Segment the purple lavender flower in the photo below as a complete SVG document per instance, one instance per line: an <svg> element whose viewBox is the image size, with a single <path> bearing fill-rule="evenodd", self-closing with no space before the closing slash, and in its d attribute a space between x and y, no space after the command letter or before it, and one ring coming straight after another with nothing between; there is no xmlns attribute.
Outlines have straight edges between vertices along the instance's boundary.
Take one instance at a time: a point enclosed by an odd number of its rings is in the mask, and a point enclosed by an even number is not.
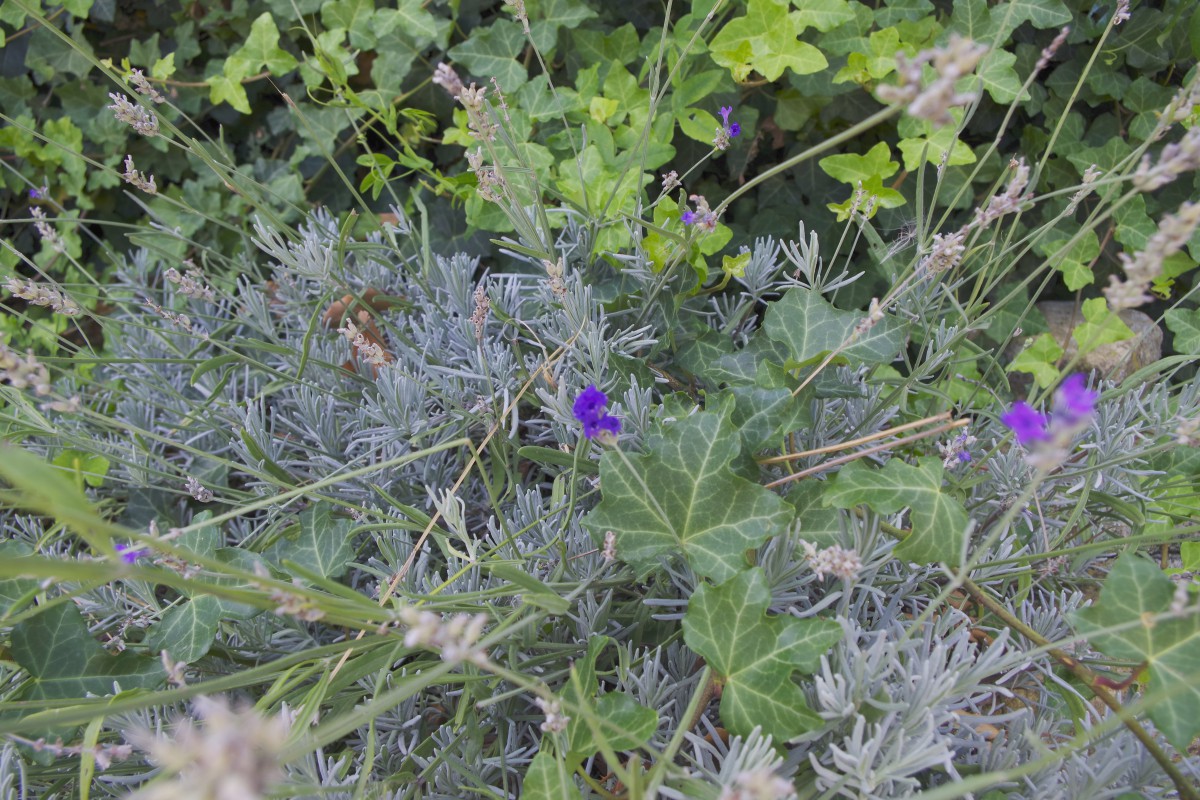
<svg viewBox="0 0 1200 800"><path fill-rule="evenodd" d="M732 112L732 107L721 107L719 111L724 127L729 128L730 123L728 118Z"/></svg>
<svg viewBox="0 0 1200 800"><path fill-rule="evenodd" d="M681 215L681 220L685 225L689 225L694 223L696 219L696 213L691 210L685 210Z"/></svg>
<svg viewBox="0 0 1200 800"><path fill-rule="evenodd" d="M39 199L41 196L41 192L36 188L32 188L28 190L28 195L30 199Z"/></svg>
<svg viewBox="0 0 1200 800"><path fill-rule="evenodd" d="M727 129L730 136L735 138L740 135L741 127L739 123L735 122L728 125Z"/></svg>
<svg viewBox="0 0 1200 800"><path fill-rule="evenodd" d="M128 545L121 545L116 547L116 552L125 563L132 564L136 563L140 555L142 548L137 545L130 544Z"/></svg>
<svg viewBox="0 0 1200 800"><path fill-rule="evenodd" d="M620 430L620 420L606 413L607 396L593 385L589 385L577 398L573 406L573 413L576 419L582 423L585 437L591 439L603 432L616 436Z"/></svg>
<svg viewBox="0 0 1200 800"><path fill-rule="evenodd" d="M1023 445L1036 441L1049 439L1050 435L1047 429L1048 419L1046 415L1037 411L1024 402L1016 402L1008 413L1001 416L1000 421L1013 431L1018 442Z"/></svg>
<svg viewBox="0 0 1200 800"><path fill-rule="evenodd" d="M1077 373L1065 379L1055 394L1053 416L1054 420L1062 423L1067 426L1075 426L1092 415L1099 393L1087 389L1086 380L1083 374Z"/></svg>

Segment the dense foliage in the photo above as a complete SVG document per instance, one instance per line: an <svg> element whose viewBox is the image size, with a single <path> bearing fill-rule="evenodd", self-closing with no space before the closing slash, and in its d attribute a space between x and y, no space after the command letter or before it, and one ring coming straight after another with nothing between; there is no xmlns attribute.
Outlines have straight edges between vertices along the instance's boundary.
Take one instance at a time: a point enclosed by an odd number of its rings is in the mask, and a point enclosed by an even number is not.
<svg viewBox="0 0 1200 800"><path fill-rule="evenodd" d="M1197 307L1200 13L1181 0L1146 9L1046 0L723 2L689 5L541 0L505 5L319 0L184 4L4 1L6 216L29 218L4 230L9 308L0 355L0 422L10 443L0 454L1 793L6 796L703 798L1199 796L1200 632L1200 312Z"/></svg>

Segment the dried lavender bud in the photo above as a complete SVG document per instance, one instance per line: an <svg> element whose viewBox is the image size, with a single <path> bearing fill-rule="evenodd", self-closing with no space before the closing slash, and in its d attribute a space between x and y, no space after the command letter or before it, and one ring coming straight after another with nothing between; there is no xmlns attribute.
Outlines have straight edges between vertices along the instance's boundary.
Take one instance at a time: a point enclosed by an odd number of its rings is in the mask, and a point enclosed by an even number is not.
<svg viewBox="0 0 1200 800"><path fill-rule="evenodd" d="M117 120L129 125L138 133L148 137L158 135L159 131L158 121L154 114L131 102L125 94L109 93L109 97L115 102L107 108L113 111Z"/></svg>

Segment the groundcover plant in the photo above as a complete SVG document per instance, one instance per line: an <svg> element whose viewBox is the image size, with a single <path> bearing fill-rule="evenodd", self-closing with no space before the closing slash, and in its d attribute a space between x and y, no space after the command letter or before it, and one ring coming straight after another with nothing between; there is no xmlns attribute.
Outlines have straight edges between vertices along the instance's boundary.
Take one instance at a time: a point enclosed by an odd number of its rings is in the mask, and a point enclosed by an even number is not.
<svg viewBox="0 0 1200 800"><path fill-rule="evenodd" d="M1195 69L1175 81L1106 163L1068 176L1056 148L1074 146L1070 101L1049 136L1006 137L1007 124L1071 34L1054 32L1018 78L1009 53L979 41L1004 19L1056 20L1054 2L966 4L918 50L855 28L874 53L842 66L873 111L851 126L727 187L692 179L757 132L749 106L719 99L705 118L661 109L687 63L708 57L742 86L826 68L796 37L809 26L828 34L858 18L851 4L750 2L667 14L639 77L617 63L567 88L536 80L518 103L442 64L432 78L457 106L443 141L464 146L463 213L496 238L487 258L446 249L428 187L413 187L384 213L312 211L294 226L263 202L243 246L224 251L160 224L153 247L107 248L112 279L79 289L36 269L47 249L86 273L59 230L72 224L33 204L29 223L42 251L16 255L9 291L57 318L88 321L71 358L0 347L5 446L0 452L1 793L6 797L269 798L887 798L1199 797L1200 553L1200 332L1189 282L1200 205L1187 198L1200 160ZM141 137L183 151L251 199L270 190L195 137L146 75L94 60L114 86L107 113ZM727 222L739 200L815 163L850 189L815 222L739 240ZM550 76L538 13L519 2L457 50L464 63L485 64L488 42L515 35ZM1013 74L1008 115L971 163L955 145L990 88ZM890 146L834 151L902 126L917 140L908 196L887 185ZM1059 280L1079 293L1066 329L1038 328L1035 301ZM1105 60L1110 37L1136 13L1123 3L1095 11L1085 64ZM705 149L691 169L661 147L679 124L704 126ZM889 241L876 216L902 199L918 213L906 241ZM161 179L129 158L121 176L134 196L158 194ZM1136 360L1161 323L1174 334L1172 355ZM367 159L360 187L399 185ZM587 80L596 84L582 126L572 105ZM1103 290L1093 286L1102 251L1117 265ZM531 129L530 104L540 103L554 134ZM703 104L720 82L707 77L689 91ZM336 3L340 20L374 4ZM1087 68L1075 74L1071 98L1090 86ZM1159 313L1134 333L1136 307Z"/></svg>

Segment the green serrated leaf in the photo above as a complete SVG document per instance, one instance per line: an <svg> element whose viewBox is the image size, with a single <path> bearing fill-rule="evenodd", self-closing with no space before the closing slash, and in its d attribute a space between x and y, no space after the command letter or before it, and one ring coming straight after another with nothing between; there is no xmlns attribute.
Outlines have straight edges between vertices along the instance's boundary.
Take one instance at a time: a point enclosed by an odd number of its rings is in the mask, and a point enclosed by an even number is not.
<svg viewBox="0 0 1200 800"><path fill-rule="evenodd" d="M91 635L78 609L71 603L60 603L13 627L10 650L14 660L29 673L31 679L22 692L22 700L41 700L82 698L90 694L105 696L112 695L114 682L119 683L122 690L157 687L166 678L161 659L147 657L127 651L114 656L108 653Z"/></svg>
<svg viewBox="0 0 1200 800"><path fill-rule="evenodd" d="M1086 355L1102 345L1130 339L1134 334L1117 314L1108 309L1106 300L1102 298L1093 298L1082 302L1081 311L1085 321L1075 327L1072 336L1078 345L1080 354Z"/></svg>
<svg viewBox="0 0 1200 800"><path fill-rule="evenodd" d="M799 619L784 615L769 616L770 590L762 570L758 568L743 571L717 587L702 584L690 598L683 624L686 645L705 658L722 685L720 719L733 734L746 736L757 726L777 741L785 741L820 725L820 718L807 707L803 691L792 680L793 672L814 672L821 657L844 635L840 625L833 621L813 618Z"/></svg>
<svg viewBox="0 0 1200 800"><path fill-rule="evenodd" d="M249 72L256 72L264 67L274 75L281 75L293 69L299 64L292 55L278 46L280 35L272 15L268 12L264 12L255 19L244 44L234 52L231 58L235 56L249 64Z"/></svg>
<svg viewBox="0 0 1200 800"><path fill-rule="evenodd" d="M350 540L351 520L333 516L333 507L327 503L319 503L301 513L299 529L293 536L280 538L263 555L268 559L280 565L286 558L326 578L337 578L343 574L353 554Z"/></svg>
<svg viewBox="0 0 1200 800"><path fill-rule="evenodd" d="M165 650L173 660L190 664L207 654L215 638L221 616L221 603L216 597L203 596L176 606L168 611L159 622L152 627L148 633L146 643L152 653L159 653Z"/></svg>
<svg viewBox="0 0 1200 800"><path fill-rule="evenodd" d="M1176 748L1183 752L1200 732L1200 683L1195 679L1200 673L1200 614L1191 613L1155 620L1152 616L1168 612L1176 586L1152 561L1129 551L1118 558L1104 582L1099 601L1073 615L1076 628L1093 647L1111 657L1149 665L1151 697L1161 691L1160 701L1150 706L1149 715L1157 727Z"/></svg>
<svg viewBox="0 0 1200 800"><path fill-rule="evenodd" d="M1181 354L1200 354L1200 309L1190 309L1176 308L1167 311L1164 315L1165 323L1174 335L1174 350Z"/></svg>
<svg viewBox="0 0 1200 800"><path fill-rule="evenodd" d="M767 336L788 348L790 360L801 365L809 363L840 346L850 338L863 316L858 313L837 309L826 301L816 292L801 288L793 288L768 308L764 325ZM849 359L869 363L887 363L895 357L902 344L905 325L895 318L886 316L864 334L859 337L840 354Z"/></svg>
<svg viewBox="0 0 1200 800"><path fill-rule="evenodd" d="M1007 368L1008 372L1022 372L1031 374L1039 387L1046 388L1055 384L1060 376L1060 371L1057 366L1057 362L1064 354L1064 350L1053 336L1044 332L1036 338L1031 345L1021 351Z"/></svg>
<svg viewBox="0 0 1200 800"><path fill-rule="evenodd" d="M245 114L250 114L251 110L246 93L239 80L233 80L223 74L212 75L207 79L210 89L210 99L213 104L227 103L236 110Z"/></svg>
<svg viewBox="0 0 1200 800"><path fill-rule="evenodd" d="M721 29L710 44L710 51L714 62L731 70L735 80L745 80L751 71L757 71L770 81L777 80L786 69L801 75L818 72L828 66L825 56L814 46L798 39L809 21L798 14L790 14L787 0L748 0L746 15L732 20Z"/></svg>
<svg viewBox="0 0 1200 800"><path fill-rule="evenodd" d="M834 179L857 187L860 182L865 183L874 177L887 178L895 174L899 168L899 163L891 160L890 149L886 142L879 142L863 155L850 153L826 157L820 160L819 165L824 172Z"/></svg>
<svg viewBox="0 0 1200 800"><path fill-rule="evenodd" d="M961 502L943 490L943 467L940 459L933 457L918 458L918 466L913 466L893 457L882 470L871 467L861 460L852 462L841 470L825 491L823 501L828 506L850 509L865 504L877 513L892 514L906 507L911 509L911 533L895 547L896 557L915 563L945 563L956 565L961 561L969 517Z"/></svg>
<svg viewBox="0 0 1200 800"><path fill-rule="evenodd" d="M521 25L501 18L485 28L475 30L469 38L448 51L449 57L466 66L471 75L484 80L495 77L505 93L516 92L528 79L528 69L514 58L523 50L525 41Z"/></svg>
<svg viewBox="0 0 1200 800"><path fill-rule="evenodd" d="M725 413L705 411L668 425L643 457L607 451L601 461L602 502L583 520L601 544L607 531L615 532L618 557L643 572L653 568L663 556L682 555L697 574L719 580L728 579L746 566L746 552L782 531L791 518L790 510L778 496L757 484L736 476L728 466L740 451L740 437Z"/></svg>
<svg viewBox="0 0 1200 800"><path fill-rule="evenodd" d="M522 787L522 796L534 800L572 800L583 797L573 778L574 769L567 765L562 757L557 757L543 746L528 767Z"/></svg>

